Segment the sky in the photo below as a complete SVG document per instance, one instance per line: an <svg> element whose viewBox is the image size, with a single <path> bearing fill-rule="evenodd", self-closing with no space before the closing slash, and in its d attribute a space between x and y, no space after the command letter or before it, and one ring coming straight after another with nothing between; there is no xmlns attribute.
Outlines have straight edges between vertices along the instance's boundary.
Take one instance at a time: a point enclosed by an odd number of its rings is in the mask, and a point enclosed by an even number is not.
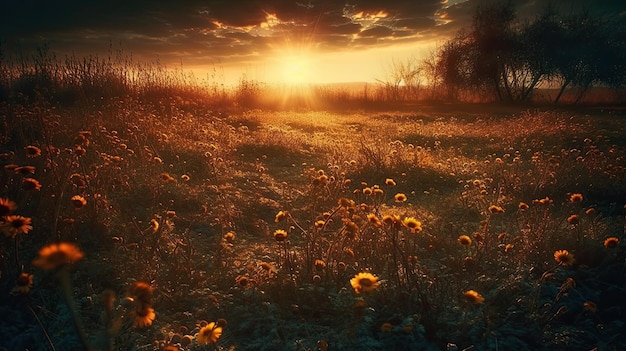
<svg viewBox="0 0 626 351"><path fill-rule="evenodd" d="M118 51L140 62L158 62L170 68L182 68L193 72L198 76L230 84L243 78L266 82L315 83L354 82L373 82L387 79L394 63L422 59L463 28L469 28L476 6L484 0L252 0L0 0L0 38L6 51L28 51L44 43L59 57L115 56ZM626 17L626 2L621 0L550 0L563 11L589 10L608 15ZM545 6L548 0L512 0L520 17L531 17Z"/></svg>

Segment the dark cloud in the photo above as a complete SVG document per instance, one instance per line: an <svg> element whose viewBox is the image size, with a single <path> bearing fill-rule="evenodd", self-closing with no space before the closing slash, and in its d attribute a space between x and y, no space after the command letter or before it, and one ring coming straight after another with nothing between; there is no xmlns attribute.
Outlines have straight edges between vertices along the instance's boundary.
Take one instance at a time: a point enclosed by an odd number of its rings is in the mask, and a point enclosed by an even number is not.
<svg viewBox="0 0 626 351"><path fill-rule="evenodd" d="M123 0L97 1L75 0L0 0L0 38L25 48L40 45L44 40L54 50L64 54L110 54L112 47L122 47L139 58L190 62L194 64L212 59L231 62L246 61L283 45L312 46L320 50L338 50L389 45L400 42L444 40L470 25L476 6L484 4L484 0L389 0L385 1L373 0L236 0ZM623 1L609 0L598 2L591 0L552 0L551 4L563 11L591 10L597 13L626 16L626 6ZM512 0L520 17L529 18L546 6L547 1L527 0Z"/></svg>

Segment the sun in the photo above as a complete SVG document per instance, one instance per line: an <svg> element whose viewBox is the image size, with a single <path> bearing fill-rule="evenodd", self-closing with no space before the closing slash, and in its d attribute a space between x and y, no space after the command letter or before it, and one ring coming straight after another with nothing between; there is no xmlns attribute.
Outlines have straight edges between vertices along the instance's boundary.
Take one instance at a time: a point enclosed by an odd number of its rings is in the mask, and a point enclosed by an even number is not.
<svg viewBox="0 0 626 351"><path fill-rule="evenodd" d="M310 56L303 53L298 54L291 54L280 57L277 68L280 73L280 81L286 84L293 85L303 85L311 83L314 79L314 67L312 59Z"/></svg>

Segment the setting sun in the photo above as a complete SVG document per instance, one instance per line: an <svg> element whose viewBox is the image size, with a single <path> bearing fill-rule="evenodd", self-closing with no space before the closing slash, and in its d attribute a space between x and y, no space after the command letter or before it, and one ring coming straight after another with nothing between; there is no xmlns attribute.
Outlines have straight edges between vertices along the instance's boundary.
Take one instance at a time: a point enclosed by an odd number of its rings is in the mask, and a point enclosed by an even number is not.
<svg viewBox="0 0 626 351"><path fill-rule="evenodd" d="M312 60L309 56L302 54L298 54L296 55L289 55L278 60L278 67L277 71L280 72L279 77L280 81L287 84L296 85L306 84L310 82L314 76L314 69Z"/></svg>

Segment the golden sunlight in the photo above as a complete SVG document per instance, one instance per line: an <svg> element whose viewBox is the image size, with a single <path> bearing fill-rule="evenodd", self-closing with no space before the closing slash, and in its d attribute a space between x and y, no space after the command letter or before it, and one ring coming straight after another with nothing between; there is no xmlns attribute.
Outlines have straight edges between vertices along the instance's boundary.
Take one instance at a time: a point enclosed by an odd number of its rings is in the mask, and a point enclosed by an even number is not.
<svg viewBox="0 0 626 351"><path fill-rule="evenodd" d="M292 54L294 55L289 55L279 58L277 70L279 73L279 80L287 84L294 85L298 85L307 84L314 80L313 63L309 55L302 54Z"/></svg>

